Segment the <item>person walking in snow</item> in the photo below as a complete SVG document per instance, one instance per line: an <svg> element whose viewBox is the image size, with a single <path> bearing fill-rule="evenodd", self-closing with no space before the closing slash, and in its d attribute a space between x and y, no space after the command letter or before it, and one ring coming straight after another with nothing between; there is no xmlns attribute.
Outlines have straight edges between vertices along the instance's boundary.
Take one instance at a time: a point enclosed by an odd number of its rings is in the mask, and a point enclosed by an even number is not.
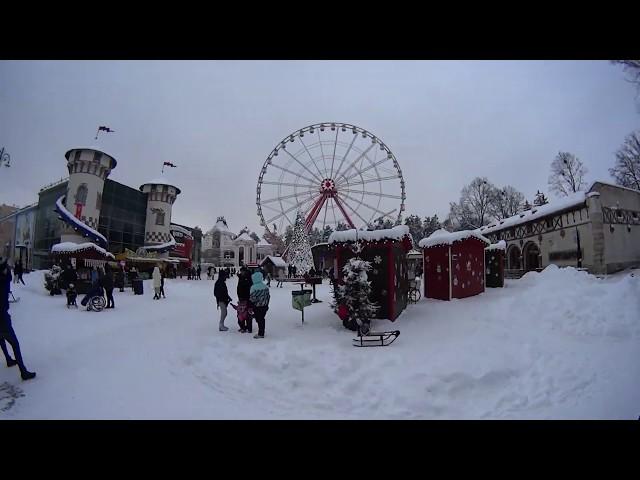
<svg viewBox="0 0 640 480"><path fill-rule="evenodd" d="M161 270L161 282L160 293L162 297L162 298L166 298L164 290L165 276L164 270L165 269Z"/></svg>
<svg viewBox="0 0 640 480"><path fill-rule="evenodd" d="M23 360L18 339L12 326L11 317L9 313L9 295L12 277L10 269L5 259L0 265L0 347L5 357L7 367L18 365L23 380L33 379L37 373L28 371ZM14 353L15 359L10 356L6 343L10 344Z"/></svg>
<svg viewBox="0 0 640 480"><path fill-rule="evenodd" d="M124 271L122 267L120 267L117 272L115 276L115 279L114 286L118 288L120 292L124 292L124 283L125 285L124 278Z"/></svg>
<svg viewBox="0 0 640 480"><path fill-rule="evenodd" d="M238 301L238 306L234 307L238 313L238 320L240 327L240 333L248 332L252 332L252 319L249 313L249 305L250 291L252 284L249 270L245 267L242 267L239 272L237 291Z"/></svg>
<svg viewBox="0 0 640 480"><path fill-rule="evenodd" d="M113 295L114 284L113 275L110 265L106 263L105 267L105 271L103 279L103 288L104 286L107 302L106 308L113 308L115 307Z"/></svg>
<svg viewBox="0 0 640 480"><path fill-rule="evenodd" d="M217 303L217 307L220 311L219 331L226 331L229 329L223 324L227 315L227 306L232 300L228 293L228 290L225 282L227 278L227 272L221 269L219 277L214 286L214 293Z"/></svg>
<svg viewBox="0 0 640 480"><path fill-rule="evenodd" d="M24 285L26 284L25 283L22 277L24 269L20 260L18 260L18 261L14 268L14 273L16 277L15 282L16 283L20 282Z"/></svg>
<svg viewBox="0 0 640 480"><path fill-rule="evenodd" d="M255 318L258 325L258 332L253 338L260 339L264 338L265 332L265 317L269 307L270 297L269 289L266 284L263 283L263 277L261 272L256 272L251 276L253 284L250 290L250 306L254 313Z"/></svg>
<svg viewBox="0 0 640 480"><path fill-rule="evenodd" d="M161 290L162 282L160 271L158 266L156 266L153 271L152 276L153 281L154 295L153 299L160 299L160 294Z"/></svg>
<svg viewBox="0 0 640 480"><path fill-rule="evenodd" d="M201 280L201 267L199 264L196 271L197 279L200 280Z"/></svg>

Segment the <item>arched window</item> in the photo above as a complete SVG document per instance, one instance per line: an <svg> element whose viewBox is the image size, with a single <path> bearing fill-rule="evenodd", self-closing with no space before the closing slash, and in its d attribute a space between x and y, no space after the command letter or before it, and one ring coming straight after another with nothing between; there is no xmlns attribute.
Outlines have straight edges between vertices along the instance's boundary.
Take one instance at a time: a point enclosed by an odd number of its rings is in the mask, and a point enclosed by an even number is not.
<svg viewBox="0 0 640 480"><path fill-rule="evenodd" d="M88 193L87 183L82 183L78 188L76 193L75 196L75 204L77 204L86 205L86 201Z"/></svg>

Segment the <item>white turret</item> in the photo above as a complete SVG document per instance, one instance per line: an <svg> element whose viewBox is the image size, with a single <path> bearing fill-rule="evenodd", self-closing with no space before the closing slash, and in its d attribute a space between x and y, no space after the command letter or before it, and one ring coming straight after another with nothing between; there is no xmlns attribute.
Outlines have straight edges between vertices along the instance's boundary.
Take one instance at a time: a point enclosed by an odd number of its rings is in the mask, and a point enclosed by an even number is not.
<svg viewBox="0 0 640 480"><path fill-rule="evenodd" d="M69 176L65 204L66 210L72 214L81 222L96 231L98 230L104 183L111 171L117 164L116 160L111 155L92 147L71 149L65 154ZM74 230L69 223L65 223L62 229L61 242L71 242L79 244L87 241L86 236L81 235L83 229Z"/></svg>
<svg viewBox="0 0 640 480"><path fill-rule="evenodd" d="M145 247L158 247L172 243L175 240L171 237L170 230L172 206L181 190L173 185L164 178L158 178L140 185L140 190L147 195L147 210L144 241ZM163 247L161 250L166 251Z"/></svg>

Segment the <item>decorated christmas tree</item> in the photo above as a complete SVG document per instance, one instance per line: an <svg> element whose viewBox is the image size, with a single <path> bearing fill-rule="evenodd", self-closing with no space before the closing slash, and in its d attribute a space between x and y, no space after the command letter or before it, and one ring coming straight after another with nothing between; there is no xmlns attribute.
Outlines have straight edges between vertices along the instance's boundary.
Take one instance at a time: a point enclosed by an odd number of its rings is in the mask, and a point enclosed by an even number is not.
<svg viewBox="0 0 640 480"><path fill-rule="evenodd" d="M370 321L375 315L378 306L370 300L371 292L371 282L369 282L367 273L371 268L370 262L364 261L357 257L353 257L343 268L344 278L344 284L336 287L334 291L335 302L332 306L338 313L343 321L344 326L352 330L357 330L362 334L367 334L370 329Z"/></svg>
<svg viewBox="0 0 640 480"><path fill-rule="evenodd" d="M308 235L305 228L305 220L301 211L298 211L291 242L289 246L289 263L296 267L296 275L303 275L308 272L313 268L313 258Z"/></svg>

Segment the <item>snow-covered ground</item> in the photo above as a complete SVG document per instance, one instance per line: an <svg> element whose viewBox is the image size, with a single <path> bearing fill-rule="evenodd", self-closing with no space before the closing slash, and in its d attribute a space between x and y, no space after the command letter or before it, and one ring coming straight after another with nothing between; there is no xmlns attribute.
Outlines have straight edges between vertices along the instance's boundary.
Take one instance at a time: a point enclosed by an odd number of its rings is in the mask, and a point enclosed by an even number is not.
<svg viewBox="0 0 640 480"><path fill-rule="evenodd" d="M64 296L50 297L43 287L43 271L25 275L26 286L12 286L19 303L10 305L14 327L20 340L27 366L39 375L33 381L21 382L17 367L7 368L0 362L0 419L327 419L443 419L474 418L637 419L640 414L640 272L624 272L601 280L571 268L550 267L541 273L530 272L521 279L507 282L505 289L490 289L480 296L449 302L425 299L407 308L396 322L376 321L375 329L399 328L402 334L389 348L356 348L351 345L352 332L346 331L329 307L330 291L328 284L318 287L318 297L325 302L307 307L303 327L299 312L291 308L291 290L299 286L273 287L265 340L254 340L251 335L238 333L235 312L230 308L229 332L219 332L212 281L166 280L167 299L154 302L150 281L145 281L145 296L115 291L116 308L98 313L66 309ZM226 282L235 301L236 279Z"/></svg>

